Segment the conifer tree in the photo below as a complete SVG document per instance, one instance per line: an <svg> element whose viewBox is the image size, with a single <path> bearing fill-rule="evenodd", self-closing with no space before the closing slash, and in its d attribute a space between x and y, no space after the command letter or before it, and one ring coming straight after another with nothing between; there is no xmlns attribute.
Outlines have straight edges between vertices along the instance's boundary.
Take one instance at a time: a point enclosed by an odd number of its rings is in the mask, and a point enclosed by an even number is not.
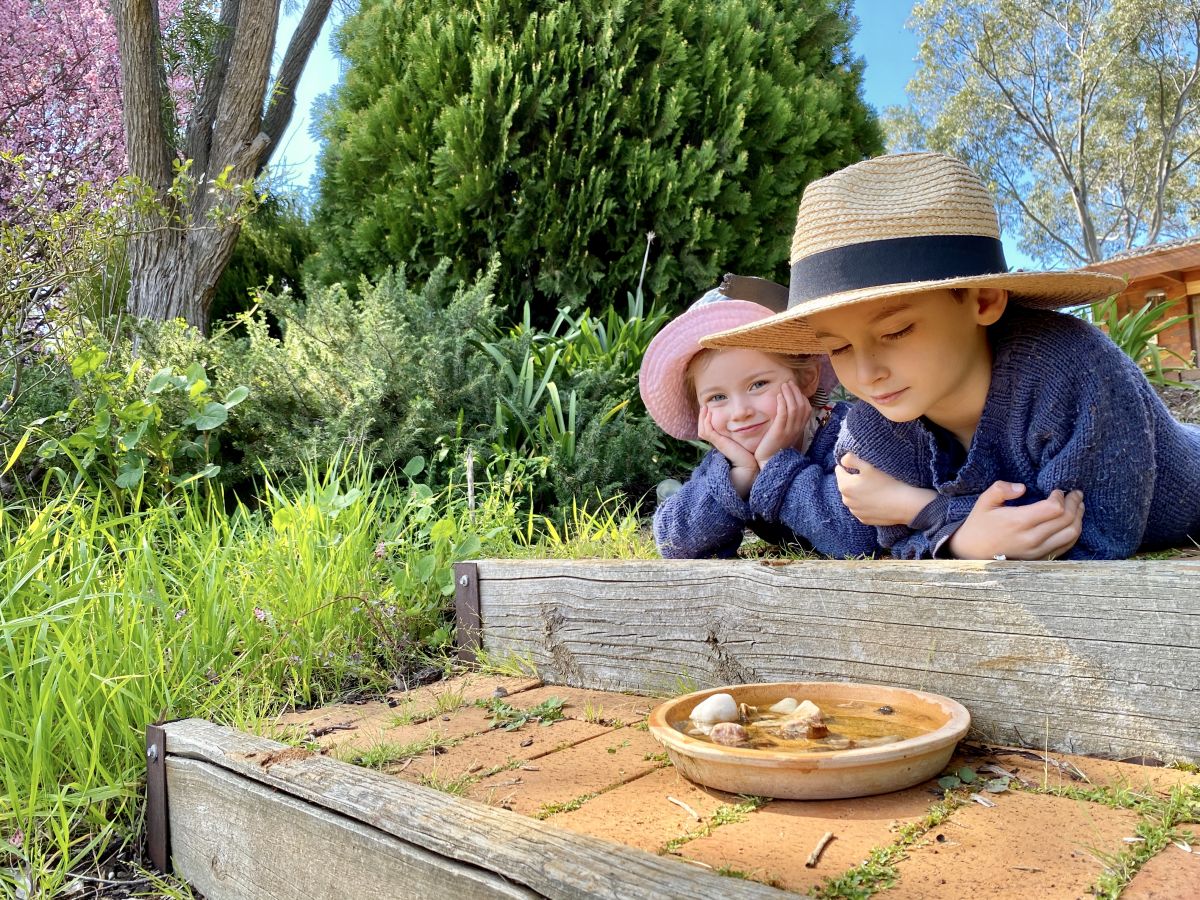
<svg viewBox="0 0 1200 900"><path fill-rule="evenodd" d="M562 305L602 307L635 287L649 231L657 235L645 286L653 295L684 304L729 270L786 280L791 231L802 187L813 179L882 149L876 118L859 96L862 65L848 49L854 23L845 0L528 0L363 0L359 13L345 22L338 39L349 68L325 112L317 268L324 279L352 283L404 261L412 274L431 271L442 256L451 259L454 274L466 281L497 253L502 261L498 300L513 310L530 300L540 320Z"/></svg>

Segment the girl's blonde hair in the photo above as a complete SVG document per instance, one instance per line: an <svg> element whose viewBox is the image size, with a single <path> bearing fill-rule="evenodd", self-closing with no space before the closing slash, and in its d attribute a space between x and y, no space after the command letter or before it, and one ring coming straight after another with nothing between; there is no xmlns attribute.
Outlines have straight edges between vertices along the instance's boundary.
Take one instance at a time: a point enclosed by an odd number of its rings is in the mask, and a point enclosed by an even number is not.
<svg viewBox="0 0 1200 900"><path fill-rule="evenodd" d="M815 392L819 383L819 376L820 357L815 355L790 355L764 351L760 351L790 369L795 376L797 384L804 385L809 379L813 381ZM697 362L709 359L724 351L717 348L702 348L689 360L685 370L685 389L698 414L699 407L696 395L696 381Z"/></svg>

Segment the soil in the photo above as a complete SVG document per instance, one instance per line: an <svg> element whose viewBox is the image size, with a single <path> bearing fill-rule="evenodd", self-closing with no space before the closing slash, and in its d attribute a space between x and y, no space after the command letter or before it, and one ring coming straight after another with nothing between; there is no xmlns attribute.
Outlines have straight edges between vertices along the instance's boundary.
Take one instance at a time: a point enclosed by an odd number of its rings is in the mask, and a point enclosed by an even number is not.
<svg viewBox="0 0 1200 900"><path fill-rule="evenodd" d="M381 766L387 773L547 821L551 825L707 866L724 874L753 879L791 892L809 892L860 866L873 853L895 849L892 887L875 873L874 889L884 898L1041 897L1050 899L1087 897L1111 859L1137 845L1138 812L1113 802L1115 788L1162 799L1178 784L1200 787L1200 776L1173 768L963 742L950 766L986 772L991 765L1011 774L1009 790L983 795L989 806L972 800L970 787L957 791L948 816L934 824L930 814L944 808L945 792L933 781L891 794L840 801L762 800L761 805L689 782L677 773L645 728L645 718L658 699L541 684L535 679L469 675L392 696L385 701L292 714L274 722L279 734L351 762L380 747L406 747L408 755ZM1179 826L1186 851L1170 841L1136 871L1123 897L1200 898L1200 822ZM484 706L496 699L516 710L544 709L551 698L562 700L562 718L551 722L528 721L506 731ZM804 864L827 831L833 835L814 866Z"/></svg>
<svg viewBox="0 0 1200 900"><path fill-rule="evenodd" d="M1200 424L1200 382L1188 382L1194 387L1190 388L1180 387L1155 387L1157 392L1173 415L1178 421Z"/></svg>

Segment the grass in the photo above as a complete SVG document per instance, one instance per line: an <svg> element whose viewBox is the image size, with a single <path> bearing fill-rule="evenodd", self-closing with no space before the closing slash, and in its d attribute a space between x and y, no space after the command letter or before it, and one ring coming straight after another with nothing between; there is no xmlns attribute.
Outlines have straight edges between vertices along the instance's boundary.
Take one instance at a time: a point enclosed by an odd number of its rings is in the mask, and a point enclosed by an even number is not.
<svg viewBox="0 0 1200 900"><path fill-rule="evenodd" d="M435 746L451 746L458 741L448 741L435 733L419 741L402 744L391 742L379 742L363 752L352 756L345 761L362 767L383 770L394 764L420 755Z"/></svg>
<svg viewBox="0 0 1200 900"><path fill-rule="evenodd" d="M690 842L710 835L720 826L744 821L749 814L770 802L768 797L744 796L737 804L723 804L714 811L703 825L665 843L658 851L661 854L675 853L679 848Z"/></svg>
<svg viewBox="0 0 1200 900"><path fill-rule="evenodd" d="M865 861L835 878L828 879L810 895L823 900L864 900L873 894L894 885L898 877L897 864L906 857L909 849L919 843L928 831L945 821L963 801L949 793L946 799L934 805L922 819L902 826L898 831L897 839L891 844L873 849Z"/></svg>
<svg viewBox="0 0 1200 900"><path fill-rule="evenodd" d="M140 845L143 812L144 728L151 722L194 715L254 732L269 730L269 717L283 710L385 691L396 674L417 666L448 641L452 561L481 552L480 535L508 535L518 527L511 508L497 501L494 516L469 529L462 499L435 494L423 485L386 480L373 483L347 465L335 465L290 487L268 483L257 507L227 510L221 498L202 491L181 491L173 504L132 510L104 494L77 487L0 510L0 678L0 896L24 888L32 895L55 896L78 874L94 873L112 854ZM438 701L443 707L462 702L448 695Z"/></svg>
<svg viewBox="0 0 1200 900"><path fill-rule="evenodd" d="M1138 818L1134 836L1142 840L1128 844L1118 853L1109 853L1092 847L1089 852L1105 866L1090 892L1095 896L1115 900L1146 862L1170 843L1188 839L1200 829L1183 829L1183 825L1200 821L1200 785L1175 785L1165 797L1135 791L1124 785L1082 787L1069 785L1023 789L1036 793L1048 794L1135 812Z"/></svg>

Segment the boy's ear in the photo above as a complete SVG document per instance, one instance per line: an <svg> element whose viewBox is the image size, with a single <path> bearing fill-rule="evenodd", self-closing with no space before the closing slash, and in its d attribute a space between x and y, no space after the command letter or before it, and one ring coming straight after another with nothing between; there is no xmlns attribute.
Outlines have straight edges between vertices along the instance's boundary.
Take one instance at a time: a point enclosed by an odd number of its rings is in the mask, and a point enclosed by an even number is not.
<svg viewBox="0 0 1200 900"><path fill-rule="evenodd" d="M1007 306L1008 293L1005 289L989 288L980 288L973 291L970 300L975 306L975 316L978 324L988 326L995 323L1003 314Z"/></svg>

